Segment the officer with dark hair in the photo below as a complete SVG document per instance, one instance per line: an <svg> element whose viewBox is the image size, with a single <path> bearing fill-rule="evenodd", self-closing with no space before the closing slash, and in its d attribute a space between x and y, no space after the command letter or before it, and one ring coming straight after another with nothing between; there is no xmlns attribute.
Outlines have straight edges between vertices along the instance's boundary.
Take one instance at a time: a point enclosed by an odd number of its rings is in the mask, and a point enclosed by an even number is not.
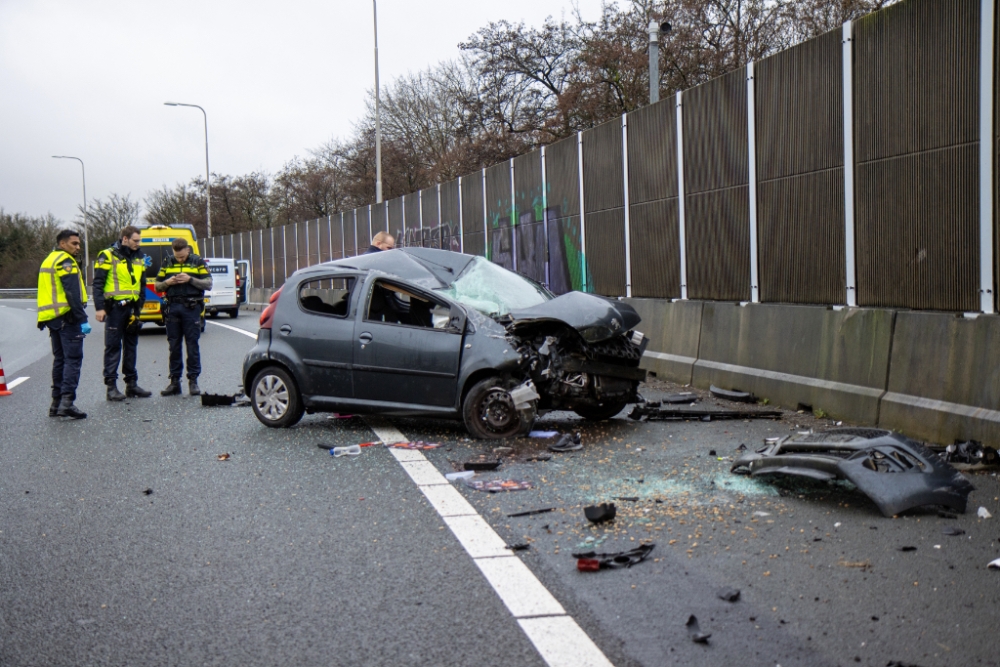
<svg viewBox="0 0 1000 667"><path fill-rule="evenodd" d="M53 355L52 380L52 403L49 410L49 417L64 416L82 420L88 416L74 405L83 357L83 344L85 335L91 331L85 309L87 298L83 275L75 257L80 253L80 240L78 232L71 230L62 230L56 237L56 246L43 262L39 270L37 296L38 330L48 328Z"/></svg>
<svg viewBox="0 0 1000 667"><path fill-rule="evenodd" d="M182 360L182 340L187 350L187 374L190 395L196 396L201 393L196 381L201 371L199 343L205 291L212 289L212 278L204 261L201 257L191 252L191 248L185 239L177 238L172 241L173 256L165 259L156 278L155 290L165 293L165 317L169 351L169 364L170 382L166 388L159 393L164 396L177 395L181 393L180 379L184 371Z"/></svg>
<svg viewBox="0 0 1000 667"><path fill-rule="evenodd" d="M138 376L136 364L140 315L145 299L145 254L140 250L141 232L131 224L123 229L118 242L99 253L96 261L92 286L97 320L105 325L104 380L107 387L107 401L123 401L127 397L147 398L152 394L137 384ZM118 390L117 383L119 361L121 365L126 387L125 395Z"/></svg>

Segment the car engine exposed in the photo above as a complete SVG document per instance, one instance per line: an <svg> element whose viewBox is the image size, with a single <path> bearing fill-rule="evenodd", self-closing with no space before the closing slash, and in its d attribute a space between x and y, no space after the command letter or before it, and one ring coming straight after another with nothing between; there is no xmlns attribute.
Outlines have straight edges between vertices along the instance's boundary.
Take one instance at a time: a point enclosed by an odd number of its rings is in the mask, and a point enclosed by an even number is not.
<svg viewBox="0 0 1000 667"><path fill-rule="evenodd" d="M534 384L541 397L538 405L539 409L572 409L613 404L623 404L636 401L638 384L645 379L645 371L638 368L643 351L648 341L642 333L633 331L596 343L588 343L572 328L551 323L539 323L538 327L529 333L522 328L519 335L508 335L508 339L520 356L519 367Z"/></svg>

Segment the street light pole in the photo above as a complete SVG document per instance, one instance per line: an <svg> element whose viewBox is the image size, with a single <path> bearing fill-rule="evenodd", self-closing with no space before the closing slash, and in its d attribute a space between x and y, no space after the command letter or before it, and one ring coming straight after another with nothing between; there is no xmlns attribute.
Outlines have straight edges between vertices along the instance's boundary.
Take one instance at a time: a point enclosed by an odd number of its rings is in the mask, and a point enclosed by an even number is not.
<svg viewBox="0 0 1000 667"><path fill-rule="evenodd" d="M202 111L204 119L205 141L206 179L206 237L212 237L210 210L210 179L209 156L207 120L207 114L201 106L193 104L165 102L165 106L176 106L197 108Z"/></svg>
<svg viewBox="0 0 1000 667"><path fill-rule="evenodd" d="M72 159L80 162L82 171L83 187L83 222L84 244L84 266L89 265L89 246L88 229L89 225L87 211L86 183L85 182L85 166L83 160L77 157L69 156L51 156L56 159Z"/></svg>
<svg viewBox="0 0 1000 667"><path fill-rule="evenodd" d="M382 186L381 140L380 107L379 61L378 56L377 23L377 9L376 0L373 0L374 30L375 85L376 138L375 139L376 163L376 203L382 203L383 199Z"/></svg>
<svg viewBox="0 0 1000 667"><path fill-rule="evenodd" d="M672 27L669 22L658 23L654 20L651 20L648 25L649 45L649 103L652 104L659 101L659 40L662 34L670 33Z"/></svg>

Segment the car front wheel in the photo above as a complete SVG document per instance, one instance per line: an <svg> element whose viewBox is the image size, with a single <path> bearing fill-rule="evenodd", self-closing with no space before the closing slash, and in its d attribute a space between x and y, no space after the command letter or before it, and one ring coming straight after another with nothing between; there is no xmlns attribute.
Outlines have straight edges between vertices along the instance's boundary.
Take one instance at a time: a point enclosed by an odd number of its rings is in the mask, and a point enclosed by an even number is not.
<svg viewBox="0 0 1000 667"><path fill-rule="evenodd" d="M478 439L501 439L514 437L528 432L534 420L525 418L516 408L501 378L494 377L482 380L476 383L467 394L463 407L463 419L469 433Z"/></svg>
<svg viewBox="0 0 1000 667"><path fill-rule="evenodd" d="M284 369L272 366L262 369L255 377L251 385L250 397L253 410L258 420L266 426L274 428L286 428L295 424L303 417L304 407L299 392L292 378Z"/></svg>

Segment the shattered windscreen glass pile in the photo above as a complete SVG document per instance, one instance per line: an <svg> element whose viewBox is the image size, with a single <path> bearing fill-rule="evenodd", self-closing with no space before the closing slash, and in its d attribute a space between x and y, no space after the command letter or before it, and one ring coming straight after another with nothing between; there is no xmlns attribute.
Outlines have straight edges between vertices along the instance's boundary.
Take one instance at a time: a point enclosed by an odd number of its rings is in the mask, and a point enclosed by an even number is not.
<svg viewBox="0 0 1000 667"><path fill-rule="evenodd" d="M477 257L453 284L446 288L437 290L448 297L474 309L488 316L496 317L505 315L514 310L531 307L550 300L554 297L540 285L536 284L481 257Z"/></svg>

